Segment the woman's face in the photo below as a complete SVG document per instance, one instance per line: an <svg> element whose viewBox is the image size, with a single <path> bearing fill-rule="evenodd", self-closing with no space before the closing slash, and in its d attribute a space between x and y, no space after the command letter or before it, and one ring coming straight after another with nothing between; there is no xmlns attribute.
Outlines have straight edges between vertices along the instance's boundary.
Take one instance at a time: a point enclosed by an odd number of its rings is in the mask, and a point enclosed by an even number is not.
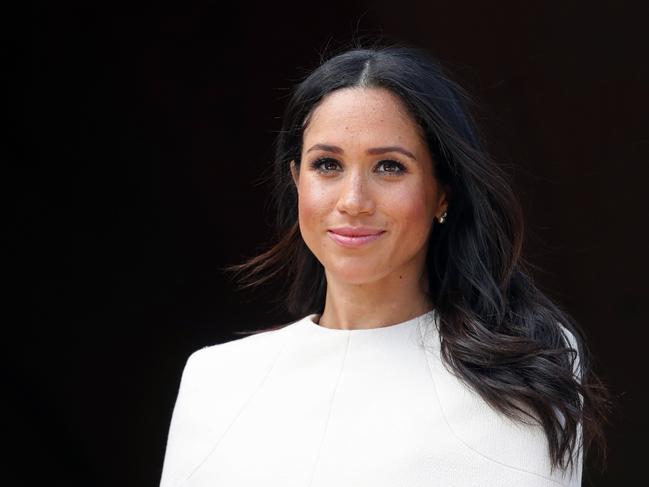
<svg viewBox="0 0 649 487"><path fill-rule="evenodd" d="M328 280L337 279L356 284L371 283L390 276L396 278L421 277L425 263L428 239L434 218L442 215L447 205L445 194L433 175L433 163L427 146L419 134L418 128L399 98L384 88L347 88L330 93L314 111L304 133L300 170L292 162L291 169L298 192L299 226L303 240L324 267Z"/></svg>

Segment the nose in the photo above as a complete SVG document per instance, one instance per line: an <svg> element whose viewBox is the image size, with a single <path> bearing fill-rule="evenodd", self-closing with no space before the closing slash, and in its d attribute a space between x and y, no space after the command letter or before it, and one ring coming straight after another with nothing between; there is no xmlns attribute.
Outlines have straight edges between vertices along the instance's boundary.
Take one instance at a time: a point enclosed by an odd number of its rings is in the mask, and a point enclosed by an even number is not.
<svg viewBox="0 0 649 487"><path fill-rule="evenodd" d="M362 213L373 213L375 206L375 201L371 194L367 179L360 168L348 172L341 185L339 197L337 206L339 211L352 215L356 215Z"/></svg>

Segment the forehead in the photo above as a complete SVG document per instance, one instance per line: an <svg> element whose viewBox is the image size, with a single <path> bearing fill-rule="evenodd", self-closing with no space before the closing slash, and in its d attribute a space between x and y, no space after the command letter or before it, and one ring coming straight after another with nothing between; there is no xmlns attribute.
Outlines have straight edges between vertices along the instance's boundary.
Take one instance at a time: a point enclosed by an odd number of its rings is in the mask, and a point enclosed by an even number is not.
<svg viewBox="0 0 649 487"><path fill-rule="evenodd" d="M393 141L409 142L413 144L421 143L420 129L403 102L397 95L384 88L360 88L354 87L335 91L326 96L315 109L308 120L304 133L305 141L315 138L326 137L335 137L339 138L350 137L369 139L380 139L387 143L386 137Z"/></svg>

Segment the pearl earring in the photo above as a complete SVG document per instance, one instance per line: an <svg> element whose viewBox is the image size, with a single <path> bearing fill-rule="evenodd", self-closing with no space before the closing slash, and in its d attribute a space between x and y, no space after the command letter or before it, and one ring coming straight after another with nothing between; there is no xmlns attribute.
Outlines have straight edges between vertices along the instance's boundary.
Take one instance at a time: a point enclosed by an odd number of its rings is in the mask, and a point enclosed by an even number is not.
<svg viewBox="0 0 649 487"><path fill-rule="evenodd" d="M447 215L447 212L445 211L442 216L438 218L439 223L442 224L444 223Z"/></svg>

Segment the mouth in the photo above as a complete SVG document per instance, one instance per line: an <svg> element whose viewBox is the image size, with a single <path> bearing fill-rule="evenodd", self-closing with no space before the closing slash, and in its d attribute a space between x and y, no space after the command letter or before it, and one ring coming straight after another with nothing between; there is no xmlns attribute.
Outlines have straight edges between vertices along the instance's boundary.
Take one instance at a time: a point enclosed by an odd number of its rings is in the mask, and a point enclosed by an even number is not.
<svg viewBox="0 0 649 487"><path fill-rule="evenodd" d="M358 234L344 235L328 229L327 234L332 240L343 247L355 248L360 247L375 241L381 238L386 231L381 231L374 233Z"/></svg>

